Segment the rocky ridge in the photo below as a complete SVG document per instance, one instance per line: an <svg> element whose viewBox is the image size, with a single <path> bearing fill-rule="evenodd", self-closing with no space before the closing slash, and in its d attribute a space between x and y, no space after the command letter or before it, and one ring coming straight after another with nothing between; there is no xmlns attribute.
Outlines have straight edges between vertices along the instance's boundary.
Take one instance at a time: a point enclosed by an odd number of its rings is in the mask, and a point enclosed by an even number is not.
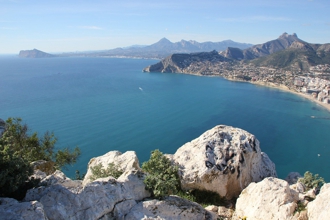
<svg viewBox="0 0 330 220"><path fill-rule="evenodd" d="M13 199L5 198L0 198L0 212L2 219L134 219L250 219L326 219L330 214L328 209L330 192L329 183L323 186L318 197L313 189L306 192L302 183L295 183L299 174L291 172L286 181L276 178L275 166L265 154L261 152L258 139L251 134L241 129L228 126L220 125L206 132L196 139L184 145L173 155L168 155L174 164L178 164L182 188L187 190L204 189L214 191L227 198L238 197L236 206L210 206L205 209L198 204L176 196L169 196L161 200L150 198L150 193L146 191L143 181L145 174L140 169L135 152L130 151L122 154L117 151L112 151L102 156L90 159L87 174L92 167L101 164L114 163L124 169L122 175L116 179L112 177L100 178L91 183L87 175L84 180L71 180L58 170L48 176L40 170L35 170L34 176L42 178L40 186L28 191L23 201L19 202ZM298 203L302 203L308 208L304 211L296 212ZM313 202L309 202L311 198L315 198Z"/></svg>

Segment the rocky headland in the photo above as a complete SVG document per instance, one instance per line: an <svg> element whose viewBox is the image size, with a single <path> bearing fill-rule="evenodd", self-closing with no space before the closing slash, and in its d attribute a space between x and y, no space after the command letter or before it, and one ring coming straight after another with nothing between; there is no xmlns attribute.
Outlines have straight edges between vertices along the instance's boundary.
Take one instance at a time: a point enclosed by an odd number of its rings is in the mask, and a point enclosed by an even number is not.
<svg viewBox="0 0 330 220"><path fill-rule="evenodd" d="M31 50L21 50L19 53L19 57L24 58L49 58L56 57L56 56L39 50L35 49Z"/></svg>
<svg viewBox="0 0 330 220"><path fill-rule="evenodd" d="M242 50L238 48L227 48L227 50L218 52L216 51L188 54L173 54L155 64L144 68L144 72L180 73L207 76L220 76L230 80L249 82L260 85L274 87L299 94L325 107L330 111L330 44L314 44L308 43L298 38L296 34L291 35L284 33L277 39Z"/></svg>
<svg viewBox="0 0 330 220"><path fill-rule="evenodd" d="M60 171L51 172L48 176L41 165L35 166L34 177L41 179L40 186L27 191L25 198L21 201L9 198L0 198L0 213L1 219L100 219L219 219L327 219L330 214L329 208L330 184L325 184L318 195L315 189L307 191L304 185L296 180L300 175L292 172L285 181L276 177L275 165L265 153L261 152L259 141L254 135L241 129L223 125L219 125L207 131L197 138L179 148L174 155L165 155L177 166L182 188L187 191L196 189L213 191L228 201L226 205L220 206L211 205L205 208L198 204L173 195L160 199L152 198L150 192L146 190L143 180L147 174L142 171L139 165L139 161L134 151L123 153L116 151L111 151L102 156L91 159L88 165L86 174L83 180L71 180ZM113 162L124 171L117 179L111 176L90 181L91 169L99 164L106 165ZM303 203L304 210L299 209Z"/></svg>

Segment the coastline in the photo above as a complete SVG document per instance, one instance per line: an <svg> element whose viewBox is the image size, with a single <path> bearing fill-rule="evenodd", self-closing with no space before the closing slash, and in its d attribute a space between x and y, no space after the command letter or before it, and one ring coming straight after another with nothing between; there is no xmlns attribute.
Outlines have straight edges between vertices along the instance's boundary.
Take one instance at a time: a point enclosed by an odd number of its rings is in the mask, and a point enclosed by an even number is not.
<svg viewBox="0 0 330 220"><path fill-rule="evenodd" d="M294 93L292 94L298 95L308 100L313 102L318 105L324 108L328 111L330 112L330 104L328 104L321 102L316 99L315 99L310 95L308 95L304 93L298 92L291 90L287 87L283 85L279 85L279 86L274 84L256 81L257 82L241 81L243 82L247 82L256 85L262 86L279 89L284 91L287 92ZM235 80L234 80L232 81L237 81Z"/></svg>
<svg viewBox="0 0 330 220"><path fill-rule="evenodd" d="M214 75L216 74L210 75L206 75L190 73L184 73L184 72L180 74L188 74L200 76L217 77L221 77L227 80L237 82L243 82L253 84L257 86L261 86L278 89L287 92L289 92L304 98L316 104L321 107L322 107L329 112L330 112L330 104L328 104L321 102L316 99L314 99L311 95L307 95L307 94L291 90L286 86L282 85L277 85L273 83L268 82L254 81L256 82L242 80L224 77L220 75Z"/></svg>

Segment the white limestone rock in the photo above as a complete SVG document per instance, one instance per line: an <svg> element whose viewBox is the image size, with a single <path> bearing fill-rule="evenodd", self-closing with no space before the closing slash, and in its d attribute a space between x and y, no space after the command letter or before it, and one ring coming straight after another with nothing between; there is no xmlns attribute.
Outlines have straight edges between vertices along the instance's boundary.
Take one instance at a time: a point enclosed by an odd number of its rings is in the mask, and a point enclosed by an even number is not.
<svg viewBox="0 0 330 220"><path fill-rule="evenodd" d="M62 181L51 181L52 185L43 186L38 188L29 190L25 200L37 198L42 205L48 219L54 219L58 220L65 219L107 219L107 216L117 218L126 214L138 201L150 196L149 192L145 190L145 186L143 182L144 174L139 171L134 171L127 171L117 180L112 177L102 178L98 179L91 183L87 184L83 187L79 186L75 187L69 187L73 185L62 184ZM54 177L48 177L49 180L57 179L58 175ZM66 179L65 175L61 180Z"/></svg>
<svg viewBox="0 0 330 220"><path fill-rule="evenodd" d="M198 204L181 198L176 196L170 196L161 201L157 200L142 201L135 205L125 217L124 219L127 220L153 219L176 220L180 219L199 220L213 220L217 219L215 214L208 211Z"/></svg>
<svg viewBox="0 0 330 220"><path fill-rule="evenodd" d="M258 182L262 180L266 177L277 177L274 163L268 157L265 153L261 152L258 141L255 136L241 129L223 125L219 125L205 132L201 136L194 140L185 144L177 150L173 157L173 161L179 166L179 172L181 183L183 189L196 189L213 191L228 199L238 196L242 190L252 182Z"/></svg>
<svg viewBox="0 0 330 220"><path fill-rule="evenodd" d="M326 183L328 184L323 185L321 189L319 194L317 195L315 200L309 203L308 203L307 207L308 217L310 220L328 220L330 217L330 183Z"/></svg>
<svg viewBox="0 0 330 220"><path fill-rule="evenodd" d="M228 208L223 206L219 206L218 209L218 216L223 219L232 219L232 216L234 212L233 209Z"/></svg>
<svg viewBox="0 0 330 220"><path fill-rule="evenodd" d="M92 175L91 167L93 167L97 165L102 164L105 169L107 167L109 163L113 163L118 166L124 171L129 170L141 170L139 165L139 161L135 152L133 151L128 151L122 154L121 152L117 151L111 151L101 156L93 158L89 161L88 166L87 172L85 176L83 181L83 185L87 185L86 184L91 182L90 178Z"/></svg>
<svg viewBox="0 0 330 220"><path fill-rule="evenodd" d="M44 194L46 194L53 189L54 186L61 186L73 193L79 193L82 189L82 181L78 180L71 180L70 178L66 177L64 173L58 170L51 175L49 175L42 179L41 180L40 185L42 186L28 190L24 199L24 201L32 201L37 200L39 201Z"/></svg>
<svg viewBox="0 0 330 220"><path fill-rule="evenodd" d="M44 212L43 207L41 203L36 201L26 202L22 202L20 204L17 200L9 198L0 198L0 219L5 220L47 220L47 218Z"/></svg>
<svg viewBox="0 0 330 220"><path fill-rule="evenodd" d="M245 217L248 219L260 220L269 219L273 219L284 220L292 218L299 199L298 194L295 190L290 189L289 184L285 181L277 178L269 177L258 183L252 183L246 188L242 192L237 200L235 212L232 219L237 220Z"/></svg>

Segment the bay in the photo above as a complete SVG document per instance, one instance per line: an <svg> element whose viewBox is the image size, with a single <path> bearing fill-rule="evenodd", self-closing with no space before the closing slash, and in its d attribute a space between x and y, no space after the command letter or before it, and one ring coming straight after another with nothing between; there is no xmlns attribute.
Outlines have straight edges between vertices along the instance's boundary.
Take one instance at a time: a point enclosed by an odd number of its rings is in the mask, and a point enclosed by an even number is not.
<svg viewBox="0 0 330 220"><path fill-rule="evenodd" d="M76 169L86 173L87 164L90 158L101 155L112 150L126 151L135 150L141 162L148 160L151 150L158 149L165 153L173 153L185 143L194 139L207 130L219 124L223 124L241 128L253 134L259 139L262 151L266 152L275 164L279 177L284 178L291 171L303 173L308 170L321 176L330 181L328 157L330 156L330 119L330 113L317 105L299 96L276 89L258 86L247 83L233 82L217 77L202 77L182 74L142 73L144 67L157 62L156 60L121 59L115 58L63 58L41 59L20 59L16 57L0 57L0 118L21 117L30 127L32 131L37 131L41 136L46 130L53 131L58 138L57 147L81 147L82 155L77 164L64 172L72 178Z"/></svg>

